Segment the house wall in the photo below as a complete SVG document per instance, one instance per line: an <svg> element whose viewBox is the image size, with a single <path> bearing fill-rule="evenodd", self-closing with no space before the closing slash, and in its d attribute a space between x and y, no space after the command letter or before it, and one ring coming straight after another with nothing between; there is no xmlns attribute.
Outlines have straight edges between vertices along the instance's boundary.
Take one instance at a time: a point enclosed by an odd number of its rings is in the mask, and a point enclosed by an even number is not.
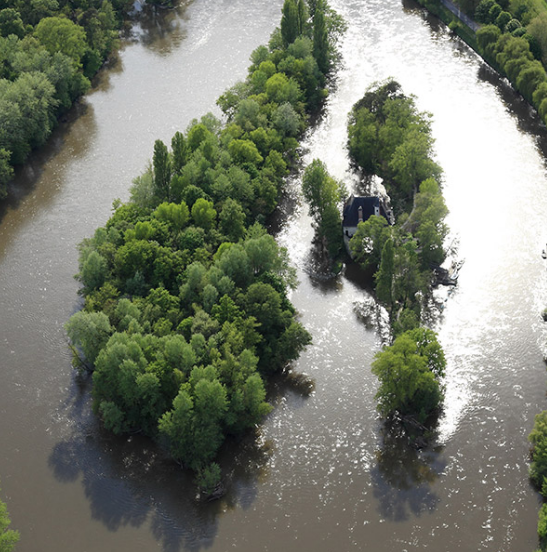
<svg viewBox="0 0 547 552"><path fill-rule="evenodd" d="M352 227L346 226L343 227L343 232L344 236L351 238L355 233L357 231L357 227L355 226Z"/></svg>

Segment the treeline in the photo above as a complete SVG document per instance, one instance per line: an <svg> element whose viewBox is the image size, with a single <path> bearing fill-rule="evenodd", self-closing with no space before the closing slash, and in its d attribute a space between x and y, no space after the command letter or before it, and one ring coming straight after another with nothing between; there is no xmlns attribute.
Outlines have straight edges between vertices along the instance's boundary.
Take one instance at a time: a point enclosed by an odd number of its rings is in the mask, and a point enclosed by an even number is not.
<svg viewBox="0 0 547 552"><path fill-rule="evenodd" d="M443 245L448 229L444 221L447 211L440 185L441 169L432 159L433 139L431 135L430 116L417 110L414 99L403 94L400 85L392 79L368 90L362 99L356 103L350 114L348 126L348 147L351 160L359 170L368 175L376 174L381 177L394 208L397 222L391 226L383 216L373 216L359 225L349 244L353 257L364 269L373 274L377 298L389 312L395 340L392 346L378 354L372 370L380 378L380 387L377 395L379 412L387 416L396 412L402 415L412 415L422 422L432 413L438 409L442 399L442 388L440 382L445 366L444 356L433 331L420 327L422 307L428 296L434 279L434 269L444 261L446 255Z"/></svg>
<svg viewBox="0 0 547 552"><path fill-rule="evenodd" d="M204 485L218 480L218 465L210 464L227 435L238 435L260 422L271 407L265 402L264 377L285 367L312 339L297 320L295 311L287 297L287 288L294 284L294 271L289 267L286 254L260 224L275 208L289 168L297 155L298 139L306 127L308 114L317 109L325 95L325 80L336 56L334 42L344 25L322 0L308 7L303 1L285 0L280 28L275 30L268 45L257 48L252 54L248 77L224 93L218 101L228 120L224 126L210 114L174 135L169 148L159 140L155 142L153 160L147 171L133 182L130 203L117 207L108 223L80 245L80 276L85 303L84 310L74 315L66 325L78 361L93 371L93 405L106 427L116 433L139 431L164 442L175 459L200 473Z"/></svg>
<svg viewBox="0 0 547 552"><path fill-rule="evenodd" d="M509 80L528 102L535 107L543 121L547 124L547 4L540 0L454 0L473 19L482 25L476 34L458 21L457 17L443 7L439 0L417 0L431 11L442 17L444 21L472 46L488 63Z"/></svg>
<svg viewBox="0 0 547 552"><path fill-rule="evenodd" d="M544 3L507 1L482 0L477 7L475 14L476 19L485 25L477 32L478 49L482 56L500 72L507 77L524 98L536 108L544 122L547 122L547 76L545 68L547 64L547 7Z"/></svg>
<svg viewBox="0 0 547 552"><path fill-rule="evenodd" d="M31 150L44 144L55 126L59 116L69 108L76 99L88 90L91 78L97 71L114 46L124 10L132 3L128 0L0 0L0 200L7 195L7 184L13 176L13 167L24 162Z"/></svg>

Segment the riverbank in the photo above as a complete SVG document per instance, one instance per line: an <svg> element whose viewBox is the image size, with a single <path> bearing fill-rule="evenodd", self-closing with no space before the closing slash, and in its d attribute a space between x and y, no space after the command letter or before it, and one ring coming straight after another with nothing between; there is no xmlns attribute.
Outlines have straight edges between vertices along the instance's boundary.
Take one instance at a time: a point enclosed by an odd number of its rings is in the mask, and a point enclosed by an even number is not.
<svg viewBox="0 0 547 552"><path fill-rule="evenodd" d="M518 91L528 103L536 109L543 122L547 124L547 74L545 65L547 58L547 52L542 30L547 20L547 8L540 8L534 17L528 13L529 7L525 4L518 14L505 11L493 0L482 0L477 9L477 18L482 5L494 6L489 13L485 7L481 19L485 22L481 27L449 0L416 0L421 5L439 17L470 46L480 55L485 62L510 82L514 89Z"/></svg>
<svg viewBox="0 0 547 552"><path fill-rule="evenodd" d="M14 169L25 164L30 153L46 144L59 121L68 111L91 87L91 81L117 46L119 33L132 4L129 0L106 0L98 5L82 7L79 2L71 1L61 3L53 2L39 6L9 0L4 2L0 11L0 48L4 53L0 62L0 91L3 101L0 107L0 118L3 122L0 131L0 201L8 195L8 185L14 177Z"/></svg>

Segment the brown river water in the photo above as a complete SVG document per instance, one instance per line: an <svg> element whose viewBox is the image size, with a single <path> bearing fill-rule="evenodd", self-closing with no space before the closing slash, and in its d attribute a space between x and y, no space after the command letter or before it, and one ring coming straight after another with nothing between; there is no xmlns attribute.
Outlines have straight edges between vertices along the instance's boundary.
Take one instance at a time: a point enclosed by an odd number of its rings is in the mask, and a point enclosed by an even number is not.
<svg viewBox="0 0 547 552"><path fill-rule="evenodd" d="M222 460L229 493L216 503L196 504L190 476L177 468L150 442L138 437L115 438L102 431L90 410L89 381L73 374L63 324L79 307L76 245L108 219L114 198L127 199L131 179L145 168L157 137L169 141L174 132L208 111L225 88L244 76L251 51L266 40L279 19L282 1L194 0L160 16L142 15L112 66L104 71L93 90L57 129L50 146L35 156L18 177L18 189L0 215L0 483L14 526L22 532L18 552L197 551L323 551L533 551L540 498L527 482L528 437L535 414L547 406L544 355L547 332L539 314L547 304L546 264L540 256L547 240L547 132L530 109L464 45L408 0L331 0L350 25L342 46L344 64L323 116L305 140L304 164L321 157L335 176L356 187L344 147L346 114L372 82L392 76L417 98L418 108L431 112L438 161L445 170L444 189L456 258L464 261L457 288L437 292L438 308L431 319L447 354L446 401L435 448L417 453L402 445L398 436L385 432L375 410L376 379L370 374L370 364L382 341L376 319L367 323L357 312L373 302L354 269L327 281L314 271L311 222L297 192L299 181L290 182L291 205L278 236L298 270L300 284L291 297L315 341L294 367L315 379L315 392L307 398L279 381L270 392L275 408L264 422L260 436L229 447Z"/></svg>

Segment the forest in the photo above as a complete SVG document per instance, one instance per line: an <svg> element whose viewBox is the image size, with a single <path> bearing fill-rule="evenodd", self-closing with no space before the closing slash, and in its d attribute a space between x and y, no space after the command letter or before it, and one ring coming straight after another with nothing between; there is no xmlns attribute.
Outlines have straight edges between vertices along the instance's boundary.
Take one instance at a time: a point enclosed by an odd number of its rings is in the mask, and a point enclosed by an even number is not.
<svg viewBox="0 0 547 552"><path fill-rule="evenodd" d="M343 29L343 21L321 0L308 6L302 1L286 0L280 25L268 44L253 51L247 79L228 90L217 100L228 121L224 124L210 114L192 122L186 132L176 132L169 148L160 140L155 141L153 159L147 171L134 180L129 204L115 204L115 211L108 223L80 245L80 274L86 306L65 325L79 365L93 371L93 407L108 429L115 433L140 432L162 441L176 460L198 472L202 486L208 489L219 480L219 467L213 461L226 436L238 436L261 421L271 407L265 402L265 378L293 361L312 338L300 324L286 291L295 284L294 271L288 264L286 254L262 225L277 205L287 172L297 158L298 138L306 128L308 116L319 108L326 93L326 77L336 62L336 41Z"/></svg>
<svg viewBox="0 0 547 552"><path fill-rule="evenodd" d="M8 184L14 175L14 167L23 164L32 150L45 144L61 115L67 112L74 102L90 88L90 81L114 48L125 11L131 3L127 0L1 0L0 5L0 200L6 197Z"/></svg>

